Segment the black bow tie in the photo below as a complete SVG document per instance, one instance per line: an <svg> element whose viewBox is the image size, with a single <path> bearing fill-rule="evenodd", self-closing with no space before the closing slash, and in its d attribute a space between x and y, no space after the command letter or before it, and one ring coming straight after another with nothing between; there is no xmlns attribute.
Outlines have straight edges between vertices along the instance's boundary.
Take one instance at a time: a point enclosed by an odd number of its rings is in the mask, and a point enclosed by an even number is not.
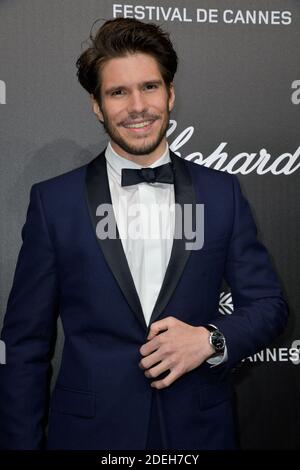
<svg viewBox="0 0 300 470"><path fill-rule="evenodd" d="M166 164L152 168L148 167L139 169L122 169L121 182L121 186L127 186L137 184L142 182L155 183L155 182L173 184L174 182L174 176L173 167L171 163Z"/></svg>

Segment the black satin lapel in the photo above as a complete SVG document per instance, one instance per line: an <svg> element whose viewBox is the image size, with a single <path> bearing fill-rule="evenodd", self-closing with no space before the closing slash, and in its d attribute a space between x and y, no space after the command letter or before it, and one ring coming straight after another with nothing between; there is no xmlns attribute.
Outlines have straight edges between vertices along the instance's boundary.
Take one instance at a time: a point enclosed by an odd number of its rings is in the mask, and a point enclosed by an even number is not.
<svg viewBox="0 0 300 470"><path fill-rule="evenodd" d="M87 202L94 232L99 245L106 260L128 303L145 330L147 327L140 302L121 242L118 231L116 226L117 238L108 238L101 239L97 236L96 227L102 217L96 215L97 207L101 204L112 204L107 173L105 154L104 151L89 163L86 170L86 180ZM113 214L114 225L116 223L115 219Z"/></svg>
<svg viewBox="0 0 300 470"><path fill-rule="evenodd" d="M161 289L152 313L149 325L154 322L164 309L169 301L183 272L185 266L188 260L191 251L186 249L185 243L192 240L187 240L185 236L184 230L182 230L183 238L174 238L170 258ZM183 159L170 151L171 160L173 164L175 181L174 180L175 202L180 205L183 214L184 204L191 204L195 207L196 201L194 189L190 174ZM175 221L175 233L182 221L176 214Z"/></svg>

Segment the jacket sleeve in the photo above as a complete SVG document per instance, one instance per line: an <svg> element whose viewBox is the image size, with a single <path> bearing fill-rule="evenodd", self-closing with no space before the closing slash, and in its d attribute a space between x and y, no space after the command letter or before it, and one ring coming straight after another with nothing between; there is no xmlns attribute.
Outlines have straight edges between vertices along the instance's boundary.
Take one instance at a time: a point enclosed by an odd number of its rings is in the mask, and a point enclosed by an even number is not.
<svg viewBox="0 0 300 470"><path fill-rule="evenodd" d="M0 449L38 449L43 448L45 420L47 416L47 409L51 368L51 358L53 351L53 342L56 330L56 322L58 314L58 284L55 255L48 230L39 189L39 184L34 184L31 189L29 205L25 224L22 229L22 245L18 258L11 291L9 297L1 337L6 346L6 364L0 366Z"/></svg>
<svg viewBox="0 0 300 470"><path fill-rule="evenodd" d="M286 324L288 313L288 308L282 294L280 285L271 263L267 250L257 238L257 229L248 203L241 191L237 177L233 176L233 202L234 211L232 231L225 267L225 279L230 287L235 311L230 315L216 317L212 322L216 326L222 331L226 339L228 358L226 362L219 366L228 370L236 366L241 360L258 352L271 343L283 330Z"/></svg>

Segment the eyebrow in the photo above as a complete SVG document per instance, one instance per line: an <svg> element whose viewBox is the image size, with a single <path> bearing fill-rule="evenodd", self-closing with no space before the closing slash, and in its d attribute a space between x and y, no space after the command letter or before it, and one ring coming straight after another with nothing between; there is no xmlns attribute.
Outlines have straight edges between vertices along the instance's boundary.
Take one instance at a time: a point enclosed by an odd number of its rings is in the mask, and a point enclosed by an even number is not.
<svg viewBox="0 0 300 470"><path fill-rule="evenodd" d="M143 82L139 83L138 86L143 87L149 85L162 85L163 83L164 82L160 79L158 80L150 80ZM118 85L120 86L115 86L111 87L106 90L105 91L105 95L108 95L115 91L122 89L127 89L129 88L123 85Z"/></svg>

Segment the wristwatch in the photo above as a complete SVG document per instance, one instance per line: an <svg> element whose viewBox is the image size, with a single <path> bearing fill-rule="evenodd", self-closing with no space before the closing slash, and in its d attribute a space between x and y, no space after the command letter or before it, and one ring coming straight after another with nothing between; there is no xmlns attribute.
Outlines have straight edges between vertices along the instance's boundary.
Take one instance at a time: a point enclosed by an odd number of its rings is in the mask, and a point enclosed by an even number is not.
<svg viewBox="0 0 300 470"><path fill-rule="evenodd" d="M210 332L209 341L210 344L214 350L215 351L215 355L218 355L224 353L226 341L224 336L222 332L217 328L211 325L205 325L205 328Z"/></svg>

